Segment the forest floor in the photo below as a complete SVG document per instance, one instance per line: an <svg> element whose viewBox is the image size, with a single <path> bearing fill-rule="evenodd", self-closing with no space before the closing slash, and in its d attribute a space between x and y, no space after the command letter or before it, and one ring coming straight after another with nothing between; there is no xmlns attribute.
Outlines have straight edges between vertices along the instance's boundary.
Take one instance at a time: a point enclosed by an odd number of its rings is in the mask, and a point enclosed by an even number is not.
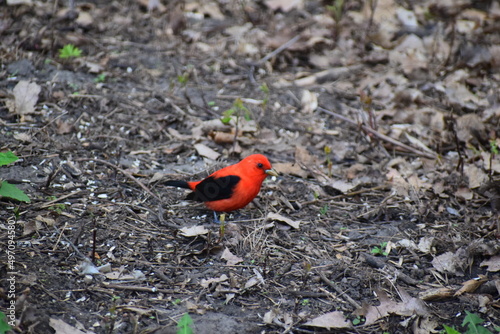
<svg viewBox="0 0 500 334"><path fill-rule="evenodd" d="M78 2L72 10L66 1L0 1L0 152L12 151L21 159L0 169L0 178L22 189L32 201L20 203L7 197L0 198L1 277L0 306L17 333L185 333L188 325L196 333L432 333L455 327L457 333L494 333L500 331L500 154L500 4L495 1L416 1L194 0L161 2L141 0ZM197 180L254 152L266 155L281 176L266 179L258 197L245 208L227 215L223 230L204 206L184 201L186 191L164 186L167 179ZM10 230L16 231L11 253L7 253ZM70 50L69 43L83 52Z"/></svg>

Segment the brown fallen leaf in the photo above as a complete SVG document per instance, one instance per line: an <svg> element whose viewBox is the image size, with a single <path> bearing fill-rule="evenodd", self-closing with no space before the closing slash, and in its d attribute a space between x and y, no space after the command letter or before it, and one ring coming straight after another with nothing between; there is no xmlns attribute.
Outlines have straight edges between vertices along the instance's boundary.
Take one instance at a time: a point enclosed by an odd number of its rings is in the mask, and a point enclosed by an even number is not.
<svg viewBox="0 0 500 334"><path fill-rule="evenodd" d="M29 133L25 132L21 132L23 133L16 133L12 136L17 140L18 140L22 142L26 142L27 143L32 142L32 137Z"/></svg>
<svg viewBox="0 0 500 334"><path fill-rule="evenodd" d="M55 330L55 333L60 334L90 334L95 332L83 331L78 329L68 324L62 320L53 318L50 318L49 322L51 327Z"/></svg>
<svg viewBox="0 0 500 334"><path fill-rule="evenodd" d="M73 128L73 124L69 122L67 122L59 119L55 121L57 126L56 131L57 134L66 134L72 132Z"/></svg>
<svg viewBox="0 0 500 334"><path fill-rule="evenodd" d="M306 326L325 328L329 330L332 328L352 328L351 322L347 321L343 313L339 311L334 311L322 315L315 318L309 321L304 324Z"/></svg>
<svg viewBox="0 0 500 334"><path fill-rule="evenodd" d="M196 226L186 227L179 229L180 234L187 237L191 237L201 235L206 234L210 231L201 225Z"/></svg>
<svg viewBox="0 0 500 334"><path fill-rule="evenodd" d="M298 229L300 226L300 221L295 221L289 218L288 218L276 213L271 212L266 216L266 220L277 220L285 223L291 226L296 229Z"/></svg>
<svg viewBox="0 0 500 334"><path fill-rule="evenodd" d="M212 160L216 160L221 154L217 152L205 145L200 143L196 144L195 143L194 147L199 155L205 157L206 157Z"/></svg>
<svg viewBox="0 0 500 334"><path fill-rule="evenodd" d="M463 276L463 268L466 268L467 258L465 254L465 250L459 248L455 253L451 252L446 252L440 255L435 257L431 262L435 269L442 273L454 274L458 276Z"/></svg>
<svg viewBox="0 0 500 334"><path fill-rule="evenodd" d="M364 315L366 320L364 325L370 325L382 318L391 314L395 314L403 316L411 316L415 314L422 316L428 316L429 312L423 301L421 299L412 297L404 290L402 288L398 288L398 292L402 300L401 302L397 302L390 299L384 290L375 290L380 301L380 305L376 306L367 306L365 305L353 313L356 315Z"/></svg>
<svg viewBox="0 0 500 334"><path fill-rule="evenodd" d="M356 185L351 183L340 180L336 180L327 185L343 194L347 193L357 186Z"/></svg>
<svg viewBox="0 0 500 334"><path fill-rule="evenodd" d="M233 143L236 138L237 138L234 133L228 132L216 131L212 131L209 135L215 143L220 144L226 144Z"/></svg>
<svg viewBox="0 0 500 334"><path fill-rule="evenodd" d="M243 262L244 259L237 256L231 253L231 251L227 248L226 247L221 256L221 259L223 259L227 261L226 265L235 265L241 262Z"/></svg>
<svg viewBox="0 0 500 334"><path fill-rule="evenodd" d="M224 282L229 280L228 276L224 274L220 275L222 276L216 278L202 279L200 283L201 286L205 288L207 288L213 283L219 283Z"/></svg>
<svg viewBox="0 0 500 334"><path fill-rule="evenodd" d="M266 324L273 324L273 320L278 316L279 312L276 310L272 309L265 313L263 317L263 322Z"/></svg>
<svg viewBox="0 0 500 334"><path fill-rule="evenodd" d="M428 289L424 290L419 293L419 298L423 300L424 301L431 301L445 299L453 296L454 294L454 290L450 288L434 288L432 289Z"/></svg>
<svg viewBox="0 0 500 334"><path fill-rule="evenodd" d="M37 222L38 221L39 221L44 223L51 227L52 226L54 226L56 222L54 219L48 217L44 217L40 215L39 215L35 218Z"/></svg>
<svg viewBox="0 0 500 334"><path fill-rule="evenodd" d="M94 19L92 15L89 12L85 11L80 11L76 20L76 23L80 26L86 28L88 28L93 25L94 21Z"/></svg>
<svg viewBox="0 0 500 334"><path fill-rule="evenodd" d="M500 255L496 255L487 260L482 261L480 265L481 267L485 266L489 267L487 269L487 271L492 272L496 272L500 271Z"/></svg>
<svg viewBox="0 0 500 334"><path fill-rule="evenodd" d="M42 88L38 84L23 80L15 86L13 90L14 100L14 104L7 104L10 111L22 116L28 114L35 113L35 106L38 100L38 96Z"/></svg>
<svg viewBox="0 0 500 334"><path fill-rule="evenodd" d="M387 173L386 176L387 180L392 183L392 186L398 195L403 196L408 196L408 194L410 187L409 183L403 177L397 170L393 168L389 168Z"/></svg>
<svg viewBox="0 0 500 334"><path fill-rule="evenodd" d="M308 166L316 165L318 160L315 156L310 154L308 150L305 147L297 145L294 154L296 163L299 163Z"/></svg>
<svg viewBox="0 0 500 334"><path fill-rule="evenodd" d="M488 181L488 175L481 169L471 164L469 164L464 167L464 173L468 178L468 185L470 189L473 189L478 188L482 185Z"/></svg>
<svg viewBox="0 0 500 334"><path fill-rule="evenodd" d="M483 284L487 282L489 280L483 275L479 275L479 277L474 279L468 280L462 283L463 286L453 295L455 296L459 296L465 293L471 293L475 291L477 289Z"/></svg>
<svg viewBox="0 0 500 334"><path fill-rule="evenodd" d="M287 12L295 8L300 9L302 9L304 5L304 0L267 0L265 2L268 7L273 10L281 9L283 12Z"/></svg>
<svg viewBox="0 0 500 334"><path fill-rule="evenodd" d="M37 231L44 226L38 222L31 220L29 221L24 223L23 227L23 231L22 235L25 236L29 235ZM22 225L22 221L17 223L21 223Z"/></svg>
<svg viewBox="0 0 500 334"><path fill-rule="evenodd" d="M459 198L466 200L470 200L472 199L474 194L473 193L468 187L458 187L454 195Z"/></svg>
<svg viewBox="0 0 500 334"><path fill-rule="evenodd" d="M275 163L273 164L273 168L281 175L292 175L303 178L307 178L309 174L306 170L302 169L302 167L298 164L296 163L287 162L283 163Z"/></svg>

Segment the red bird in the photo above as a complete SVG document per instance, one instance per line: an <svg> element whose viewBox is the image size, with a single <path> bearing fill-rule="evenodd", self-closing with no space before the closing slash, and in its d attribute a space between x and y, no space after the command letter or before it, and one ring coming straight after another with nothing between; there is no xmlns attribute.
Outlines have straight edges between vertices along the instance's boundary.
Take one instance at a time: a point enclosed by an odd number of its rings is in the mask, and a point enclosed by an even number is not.
<svg viewBox="0 0 500 334"><path fill-rule="evenodd" d="M245 158L238 163L221 169L213 173L203 180L189 182L177 180L172 180L164 182L168 186L174 186L193 190L187 195L186 199L202 202L210 209L220 212L228 212L240 209L244 207L254 199L257 195L265 178L269 175L278 177L278 174L271 166L270 162L264 155L258 154L254 154Z"/></svg>

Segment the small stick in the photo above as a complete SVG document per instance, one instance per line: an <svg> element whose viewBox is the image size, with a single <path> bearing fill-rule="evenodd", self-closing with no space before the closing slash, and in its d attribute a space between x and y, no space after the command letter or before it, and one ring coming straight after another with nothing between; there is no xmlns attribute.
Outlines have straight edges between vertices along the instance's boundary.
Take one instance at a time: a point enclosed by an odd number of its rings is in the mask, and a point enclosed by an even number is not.
<svg viewBox="0 0 500 334"><path fill-rule="evenodd" d="M62 229L59 233L59 236L53 248L53 250L56 250L57 247L66 228L68 224L66 221Z"/></svg>
<svg viewBox="0 0 500 334"><path fill-rule="evenodd" d="M113 289L117 289L133 291L142 292L159 293L166 293L170 294L175 293L175 290L169 289L162 289L154 287L136 286L132 286L116 284L110 284L102 283L101 285L104 287Z"/></svg>
<svg viewBox="0 0 500 334"><path fill-rule="evenodd" d="M273 57L280 53L291 46L292 45L301 37L300 35L296 35L291 39L286 42L273 51L268 54L264 57L254 64L258 66L261 65L268 60Z"/></svg>
<svg viewBox="0 0 500 334"><path fill-rule="evenodd" d="M93 226L92 235L93 233L92 250L91 261L94 265L95 264L96 246L97 236L97 232L96 217L94 217L93 220Z"/></svg>
<svg viewBox="0 0 500 334"><path fill-rule="evenodd" d="M405 149L420 156L430 159L436 159L438 154L425 152L418 150L399 141L383 134L365 125L360 125L356 122L344 116L323 108L319 106L317 109L327 114L335 117L356 126L358 126L365 131L370 133L383 140Z"/></svg>
<svg viewBox="0 0 500 334"><path fill-rule="evenodd" d="M332 288L344 298L354 307L357 309L361 308L361 306L343 291L333 282L329 280L326 276L323 271L318 271L318 273L320 277L326 284Z"/></svg>
<svg viewBox="0 0 500 334"><path fill-rule="evenodd" d="M275 56L291 46L292 45L301 37L300 35L296 35L291 39L286 42L273 51L268 54L256 62L251 64L248 76L252 84L256 84L256 82L254 76L255 67L261 66L264 63L271 58Z"/></svg>
<svg viewBox="0 0 500 334"><path fill-rule="evenodd" d="M50 207L51 205L60 201L67 198L77 194L83 191L84 190L79 190L72 192L68 194L62 196L56 199L45 203L37 207L41 209L42 208Z"/></svg>
<svg viewBox="0 0 500 334"><path fill-rule="evenodd" d="M86 262L91 263L90 259L86 256L76 247L74 243L65 236L57 227L53 226L54 230L61 235L59 236L63 238L64 238L67 243L71 246L77 255L78 255L86 261ZM67 223L66 222L64 228L66 228Z"/></svg>

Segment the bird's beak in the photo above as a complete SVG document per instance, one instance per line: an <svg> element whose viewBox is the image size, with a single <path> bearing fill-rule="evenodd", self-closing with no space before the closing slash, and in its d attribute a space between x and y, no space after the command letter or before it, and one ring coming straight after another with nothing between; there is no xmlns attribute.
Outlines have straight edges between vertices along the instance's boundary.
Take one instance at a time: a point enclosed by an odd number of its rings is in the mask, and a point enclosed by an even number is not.
<svg viewBox="0 0 500 334"><path fill-rule="evenodd" d="M265 170L265 173L268 175L273 176L277 176L275 177L279 176L278 172L274 169L267 169L269 170Z"/></svg>

